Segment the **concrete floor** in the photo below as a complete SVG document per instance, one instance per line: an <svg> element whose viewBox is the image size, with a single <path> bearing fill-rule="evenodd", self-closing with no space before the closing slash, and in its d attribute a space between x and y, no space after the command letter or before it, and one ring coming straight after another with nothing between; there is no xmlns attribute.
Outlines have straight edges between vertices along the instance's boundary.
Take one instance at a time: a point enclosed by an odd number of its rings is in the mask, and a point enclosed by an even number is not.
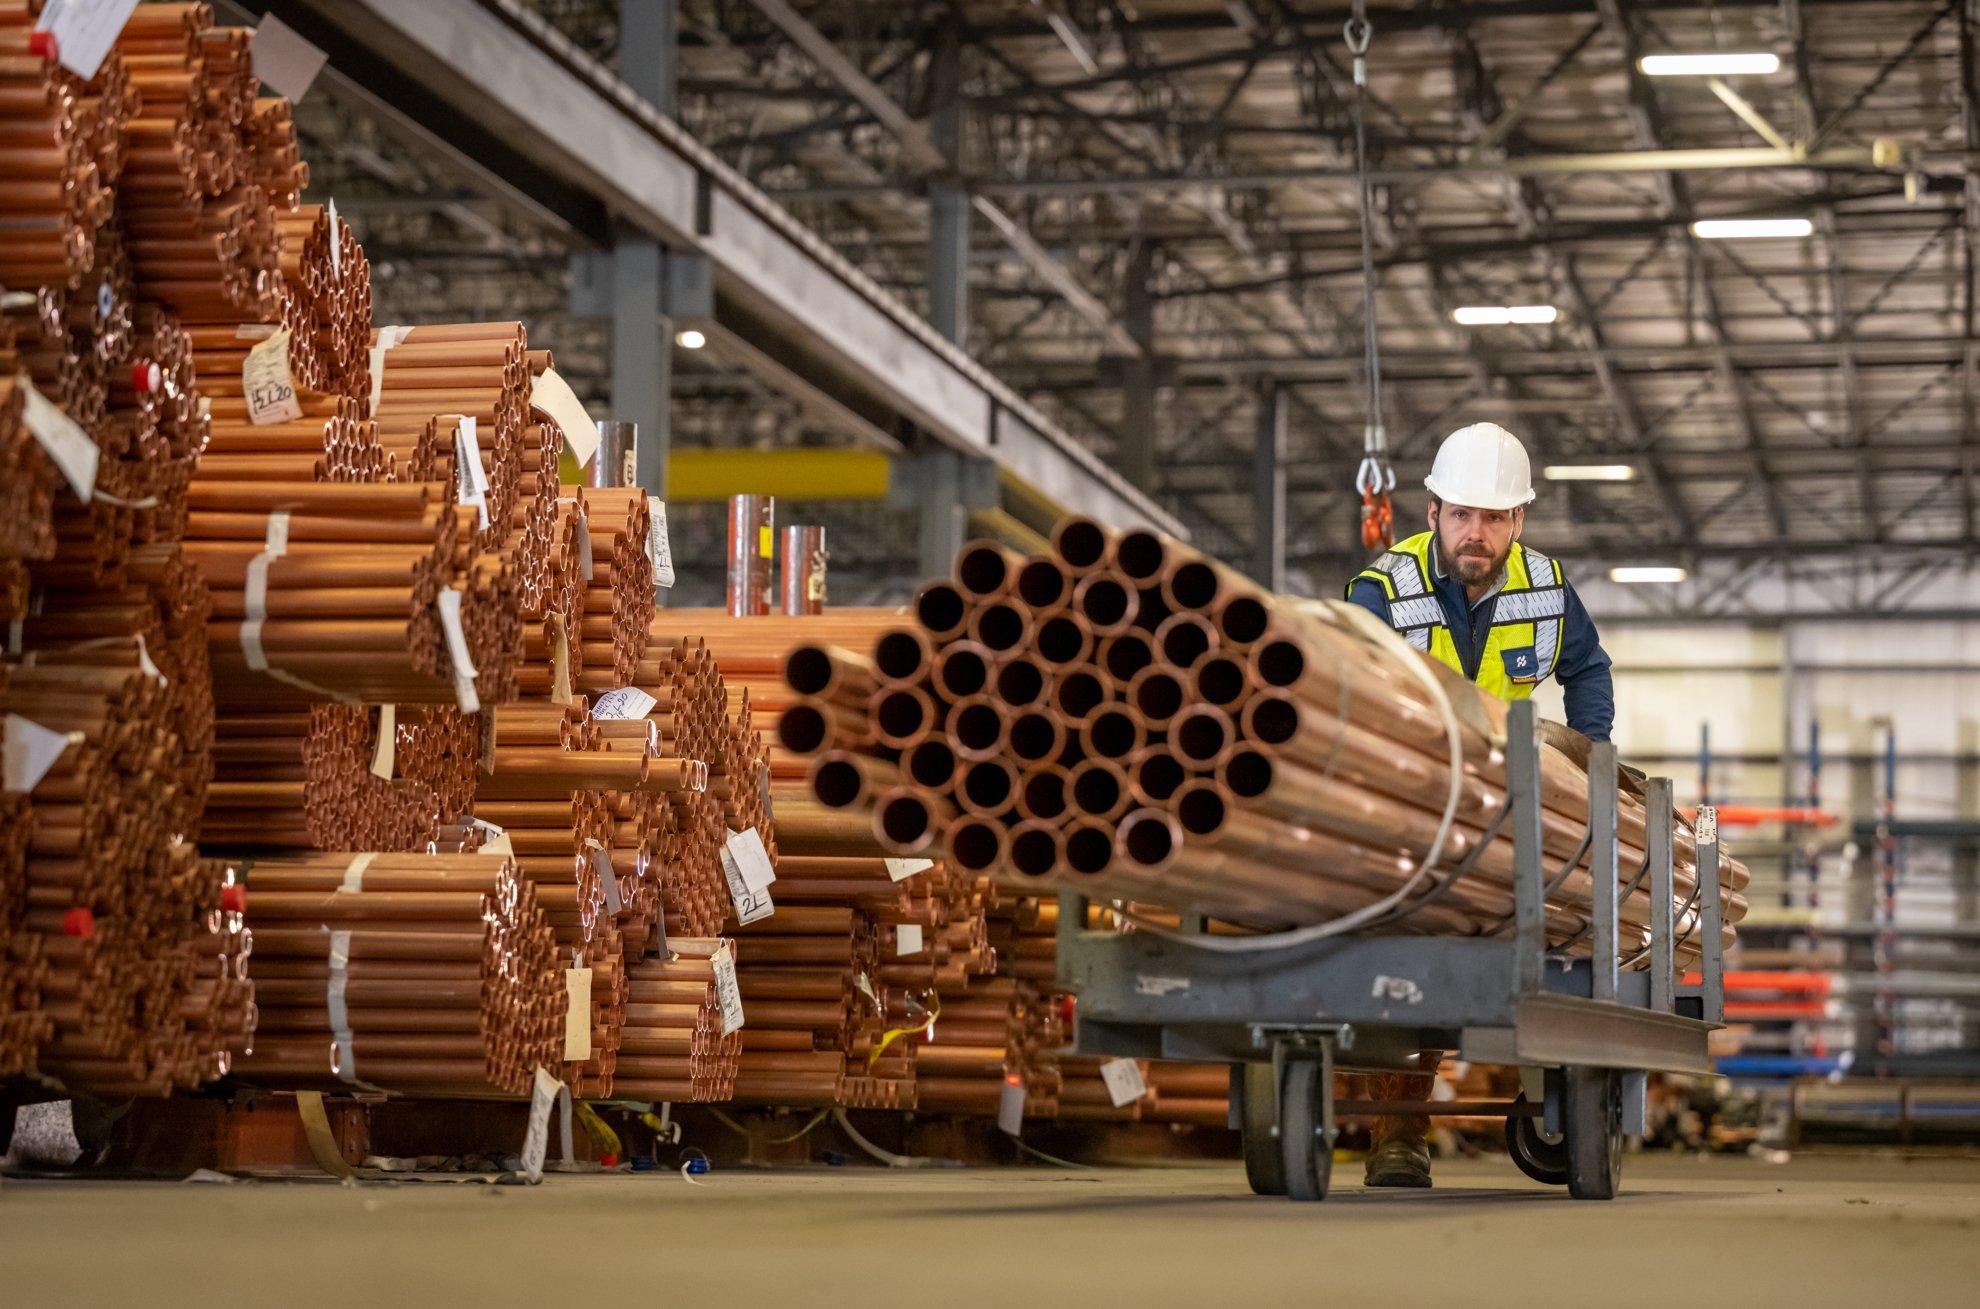
<svg viewBox="0 0 1980 1309"><path fill-rule="evenodd" d="M1250 1197L1238 1170L1224 1165L1073 1172L1041 1167L939 1172L822 1169L711 1174L696 1186L676 1175L550 1177L540 1189L415 1183L346 1188L327 1183L190 1184L8 1180L0 1190L0 1303L195 1305L571 1304L776 1305L1213 1305L1221 1303L1480 1306L1505 1304L1878 1305L1901 1309L1980 1303L1980 1159L1853 1154L1785 1162L1634 1155L1618 1202L1586 1205L1526 1181L1502 1158L1440 1163L1432 1193L1364 1192L1355 1165L1327 1203L1305 1206Z"/></svg>

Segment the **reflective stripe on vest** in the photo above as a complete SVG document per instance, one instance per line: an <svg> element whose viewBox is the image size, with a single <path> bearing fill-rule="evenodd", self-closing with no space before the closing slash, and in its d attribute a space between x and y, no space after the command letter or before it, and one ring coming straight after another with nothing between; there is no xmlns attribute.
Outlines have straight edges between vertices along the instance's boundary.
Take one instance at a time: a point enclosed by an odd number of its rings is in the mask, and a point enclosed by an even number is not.
<svg viewBox="0 0 1980 1309"><path fill-rule="evenodd" d="M1515 541L1508 556L1503 585L1490 601L1493 607L1475 682L1494 696L1507 701L1530 697L1534 687L1553 672L1559 656L1566 598L1564 578L1557 562ZM1427 652L1463 675L1463 665L1440 603L1427 582L1433 571L1434 534L1425 531L1396 544L1356 576L1379 584L1387 600L1389 624L1413 647Z"/></svg>

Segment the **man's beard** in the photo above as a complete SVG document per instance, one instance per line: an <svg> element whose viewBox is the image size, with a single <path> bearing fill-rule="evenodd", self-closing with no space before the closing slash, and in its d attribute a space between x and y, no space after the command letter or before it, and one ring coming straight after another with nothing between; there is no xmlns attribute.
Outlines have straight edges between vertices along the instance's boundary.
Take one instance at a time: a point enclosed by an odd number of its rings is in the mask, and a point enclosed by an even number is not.
<svg viewBox="0 0 1980 1309"><path fill-rule="evenodd" d="M1506 562L1506 555L1493 557L1483 552L1483 546L1461 547L1461 552L1455 556L1449 551L1440 533L1435 538L1439 564L1445 574L1455 577L1468 587L1485 586L1496 578ZM1481 553L1463 553L1468 547Z"/></svg>

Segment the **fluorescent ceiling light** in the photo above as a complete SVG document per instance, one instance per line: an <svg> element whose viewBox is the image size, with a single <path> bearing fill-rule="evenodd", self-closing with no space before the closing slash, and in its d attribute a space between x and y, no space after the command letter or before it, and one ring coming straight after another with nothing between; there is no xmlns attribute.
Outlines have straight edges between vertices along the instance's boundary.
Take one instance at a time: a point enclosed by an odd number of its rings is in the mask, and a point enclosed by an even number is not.
<svg viewBox="0 0 1980 1309"><path fill-rule="evenodd" d="M1617 583L1630 584L1670 584L1684 581L1689 574L1683 567L1646 565L1642 566L1624 566L1612 568L1609 573L1610 580Z"/></svg>
<svg viewBox="0 0 1980 1309"><path fill-rule="evenodd" d="M1542 471L1543 479L1551 481L1632 481L1638 476L1638 470L1633 466L1626 464L1557 464L1545 466Z"/></svg>
<svg viewBox="0 0 1980 1309"><path fill-rule="evenodd" d="M1467 306L1454 309L1452 317L1458 324L1468 326L1539 325L1555 322L1558 316L1558 309L1551 305L1513 305L1509 306Z"/></svg>
<svg viewBox="0 0 1980 1309"><path fill-rule="evenodd" d="M696 350L703 348L707 342L706 335L697 329L689 328L678 332L676 336L676 344L685 349Z"/></svg>
<svg viewBox="0 0 1980 1309"><path fill-rule="evenodd" d="M1639 60L1640 71L1649 76L1712 76L1767 75L1778 71L1781 63L1779 56L1770 52L1709 52L1705 53L1648 55Z"/></svg>
<svg viewBox="0 0 1980 1309"><path fill-rule="evenodd" d="M1734 219L1698 220L1691 225L1692 235L1704 239L1787 238L1807 237L1812 233L1813 225L1809 218L1763 218L1759 219Z"/></svg>

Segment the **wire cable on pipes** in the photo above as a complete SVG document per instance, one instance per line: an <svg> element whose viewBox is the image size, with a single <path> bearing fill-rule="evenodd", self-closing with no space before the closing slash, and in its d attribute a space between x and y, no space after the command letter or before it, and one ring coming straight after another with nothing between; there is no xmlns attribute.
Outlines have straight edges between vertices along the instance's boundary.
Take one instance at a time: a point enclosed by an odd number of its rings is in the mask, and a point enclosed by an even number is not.
<svg viewBox="0 0 1980 1309"><path fill-rule="evenodd" d="M1360 236L1364 300L1364 367L1366 382L1366 419L1364 433L1364 454L1354 483L1362 498L1361 538L1365 549L1385 549L1394 544L1392 493L1397 480L1388 456L1382 406L1380 358L1372 236L1373 185L1369 169L1365 121L1367 78L1366 56L1373 30L1367 17L1365 0L1355 0L1351 16L1344 25L1344 38L1353 58L1355 155L1361 213Z"/></svg>
<svg viewBox="0 0 1980 1309"><path fill-rule="evenodd" d="M760 1143L768 1145L778 1145L792 1143L801 1139L812 1131L826 1116L827 1111L821 1108L795 1132L785 1136L765 1139ZM748 1128L731 1118L720 1110L711 1107L709 1111L716 1120L736 1134L746 1136L750 1135Z"/></svg>
<svg viewBox="0 0 1980 1309"><path fill-rule="evenodd" d="M930 1031L939 1017L941 1005L939 993L930 991L927 1015L920 1023L887 1030L874 1047L867 1060L867 1066L870 1070L878 1061L887 1048L898 1038Z"/></svg>
<svg viewBox="0 0 1980 1309"><path fill-rule="evenodd" d="M941 1158L903 1155L891 1152L871 1141L854 1128L844 1108L835 1106L830 1112L839 1128L863 1151L873 1158L889 1167L900 1168L960 1168L964 1166L961 1161Z"/></svg>
<svg viewBox="0 0 1980 1309"><path fill-rule="evenodd" d="M1010 1140L1022 1152L1033 1156L1047 1163L1067 1169L1087 1171L1099 1171L1095 1165L1090 1165L1064 1159L1033 1147L1016 1136L1010 1136Z"/></svg>

